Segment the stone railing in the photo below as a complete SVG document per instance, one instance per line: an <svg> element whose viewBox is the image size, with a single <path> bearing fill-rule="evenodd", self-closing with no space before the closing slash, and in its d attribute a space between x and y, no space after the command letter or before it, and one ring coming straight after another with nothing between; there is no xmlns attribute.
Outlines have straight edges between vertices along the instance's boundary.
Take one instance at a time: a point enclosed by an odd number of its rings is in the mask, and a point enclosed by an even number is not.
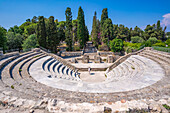
<svg viewBox="0 0 170 113"><path fill-rule="evenodd" d="M99 51L97 51L97 54L102 56L103 55L113 55L115 53L111 52Z"/></svg>
<svg viewBox="0 0 170 113"><path fill-rule="evenodd" d="M47 52L41 49L41 53L42 51L43 53L56 59L64 65L76 72L77 71L75 66L72 65L68 62L62 58L55 54Z"/></svg>
<svg viewBox="0 0 170 113"><path fill-rule="evenodd" d="M62 52L61 55L68 56L79 56L83 55L83 51L78 51L76 52Z"/></svg>
<svg viewBox="0 0 170 113"><path fill-rule="evenodd" d="M105 73L107 73L111 71L112 69L116 67L123 62L132 55L136 55L141 52L148 49L149 48L146 48L142 49L138 51L131 53L129 53L121 57L115 61L112 65L108 67Z"/></svg>

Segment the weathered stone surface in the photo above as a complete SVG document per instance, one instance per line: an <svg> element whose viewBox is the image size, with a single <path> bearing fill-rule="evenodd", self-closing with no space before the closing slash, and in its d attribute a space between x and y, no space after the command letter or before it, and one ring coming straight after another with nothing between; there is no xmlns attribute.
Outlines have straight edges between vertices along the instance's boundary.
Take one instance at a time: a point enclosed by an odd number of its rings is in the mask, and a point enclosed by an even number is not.
<svg viewBox="0 0 170 113"><path fill-rule="evenodd" d="M115 60L113 55L108 55L107 58L107 63L113 63Z"/></svg>
<svg viewBox="0 0 170 113"><path fill-rule="evenodd" d="M72 61L70 62L74 63L78 63L78 62L76 58L72 58Z"/></svg>
<svg viewBox="0 0 170 113"><path fill-rule="evenodd" d="M97 63L101 63L102 61L101 57L99 55L95 55L94 58L94 62Z"/></svg>
<svg viewBox="0 0 170 113"><path fill-rule="evenodd" d="M40 48L35 48L31 51L36 52L40 52Z"/></svg>
<svg viewBox="0 0 170 113"><path fill-rule="evenodd" d="M3 54L3 51L0 51L0 56L4 55Z"/></svg>
<svg viewBox="0 0 170 113"><path fill-rule="evenodd" d="M85 63L89 63L89 56L88 55L84 55L82 58L82 62Z"/></svg>

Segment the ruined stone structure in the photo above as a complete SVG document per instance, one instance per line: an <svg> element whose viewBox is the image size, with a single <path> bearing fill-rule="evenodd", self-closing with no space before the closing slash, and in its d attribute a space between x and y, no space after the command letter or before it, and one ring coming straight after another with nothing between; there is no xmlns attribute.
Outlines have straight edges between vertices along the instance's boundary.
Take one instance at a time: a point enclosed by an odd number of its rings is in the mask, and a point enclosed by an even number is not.
<svg viewBox="0 0 170 113"><path fill-rule="evenodd" d="M83 63L89 63L89 56L87 55L83 55L82 60Z"/></svg>
<svg viewBox="0 0 170 113"><path fill-rule="evenodd" d="M161 105L165 104L170 106L170 54L168 53L157 51L150 48L145 48L135 53L131 53L121 57L117 60L110 66L109 66L105 72L106 80L100 83L91 83L85 82L81 80L81 75L79 75L75 66L74 66L55 54L49 53L41 49L37 49L27 52L19 54L18 52L5 54L0 56L0 112L7 112L9 111L17 113L26 112L34 112L38 113L45 112L95 112L111 111L113 112L120 111L127 111L130 109L144 109L156 112L168 113L168 111ZM88 62L88 56L85 56L85 62Z"/></svg>
<svg viewBox="0 0 170 113"><path fill-rule="evenodd" d="M94 58L94 62L97 63L101 63L102 61L101 57L99 55L95 55Z"/></svg>

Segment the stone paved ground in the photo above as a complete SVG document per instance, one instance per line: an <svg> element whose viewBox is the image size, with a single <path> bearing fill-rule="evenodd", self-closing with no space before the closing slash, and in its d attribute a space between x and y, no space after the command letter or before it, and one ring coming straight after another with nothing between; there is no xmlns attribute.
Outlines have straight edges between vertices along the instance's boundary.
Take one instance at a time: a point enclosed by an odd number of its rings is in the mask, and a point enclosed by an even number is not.
<svg viewBox="0 0 170 113"><path fill-rule="evenodd" d="M105 71L91 71L89 75L89 72L80 72L80 76L81 80L86 81L84 82L97 83L102 82L106 79L105 75Z"/></svg>

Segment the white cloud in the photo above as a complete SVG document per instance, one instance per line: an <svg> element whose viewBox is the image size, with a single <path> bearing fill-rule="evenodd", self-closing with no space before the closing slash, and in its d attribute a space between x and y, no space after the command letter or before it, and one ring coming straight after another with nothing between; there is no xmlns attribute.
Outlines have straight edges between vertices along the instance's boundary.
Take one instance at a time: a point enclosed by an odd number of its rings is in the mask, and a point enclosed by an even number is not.
<svg viewBox="0 0 170 113"><path fill-rule="evenodd" d="M163 15L163 19L161 23L161 25L166 26L170 26L170 13Z"/></svg>

